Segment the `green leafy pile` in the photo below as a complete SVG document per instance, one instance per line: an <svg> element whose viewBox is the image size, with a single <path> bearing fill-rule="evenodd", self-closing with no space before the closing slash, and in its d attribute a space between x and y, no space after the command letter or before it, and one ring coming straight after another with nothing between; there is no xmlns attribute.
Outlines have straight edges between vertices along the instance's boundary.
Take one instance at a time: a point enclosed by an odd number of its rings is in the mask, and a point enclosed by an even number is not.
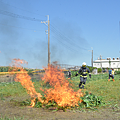
<svg viewBox="0 0 120 120"><path fill-rule="evenodd" d="M86 91L84 96L80 98L83 100L82 103L79 104L79 106L83 108L83 107L88 108L92 108L105 105L105 103L103 101L101 96L95 96L94 94L90 93L87 92L89 91Z"/></svg>

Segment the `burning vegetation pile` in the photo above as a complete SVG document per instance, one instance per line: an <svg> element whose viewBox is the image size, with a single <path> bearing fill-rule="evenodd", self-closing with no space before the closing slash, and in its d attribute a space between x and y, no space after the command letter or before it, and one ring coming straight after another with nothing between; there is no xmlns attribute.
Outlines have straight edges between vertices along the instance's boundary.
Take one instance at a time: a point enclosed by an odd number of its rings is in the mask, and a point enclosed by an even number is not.
<svg viewBox="0 0 120 120"><path fill-rule="evenodd" d="M70 89L70 85L68 81L68 80L65 79L64 74L61 69L60 71L57 67L57 66L50 65L49 64L48 69L45 70L45 75L42 80L44 80L45 83L49 83L52 87L53 88L47 89L44 91L46 99L46 103L47 102L54 100L58 105L58 106L65 107L71 106L75 107L73 106L78 106L78 102L82 103L81 102L83 101L79 98L83 96L83 93L80 91L82 90L80 90L76 92L71 88Z"/></svg>
<svg viewBox="0 0 120 120"><path fill-rule="evenodd" d="M45 84L49 84L50 86L50 88L42 89L41 87L40 90L45 94L43 95L35 91L34 84L31 80L31 77L27 74L21 65L22 64L26 63L26 62L19 59L14 59L14 65L18 65L17 66L21 72L22 73L16 74L15 82L20 82L22 86L26 89L31 98L31 101L23 101L23 105L31 105L31 107L45 107L49 108L50 107L54 107L56 110L61 109L65 110L67 108L81 108L84 106L88 107L88 108L97 106L102 104L102 98L96 96L87 92L83 93L81 89L77 90L79 91L74 91L71 87L68 80L64 77L64 74L62 70L57 68L59 67L58 66L50 65L47 68L43 68L45 69L45 74L42 79L44 83Z"/></svg>

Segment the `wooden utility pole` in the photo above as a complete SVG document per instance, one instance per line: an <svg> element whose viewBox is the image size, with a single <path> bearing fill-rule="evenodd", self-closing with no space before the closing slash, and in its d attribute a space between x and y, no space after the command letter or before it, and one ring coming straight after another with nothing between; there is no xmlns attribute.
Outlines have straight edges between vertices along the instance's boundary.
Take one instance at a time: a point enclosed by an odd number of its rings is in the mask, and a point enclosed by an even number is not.
<svg viewBox="0 0 120 120"><path fill-rule="evenodd" d="M48 21L41 21L41 23L43 23L47 25L48 27L48 66L50 63L50 26L49 15L47 15Z"/></svg>
<svg viewBox="0 0 120 120"><path fill-rule="evenodd" d="M92 50L87 50L91 52L92 52L92 56L91 60L92 70L93 72L93 48L91 46Z"/></svg>
<svg viewBox="0 0 120 120"><path fill-rule="evenodd" d="M93 70L93 48L92 50L92 72Z"/></svg>

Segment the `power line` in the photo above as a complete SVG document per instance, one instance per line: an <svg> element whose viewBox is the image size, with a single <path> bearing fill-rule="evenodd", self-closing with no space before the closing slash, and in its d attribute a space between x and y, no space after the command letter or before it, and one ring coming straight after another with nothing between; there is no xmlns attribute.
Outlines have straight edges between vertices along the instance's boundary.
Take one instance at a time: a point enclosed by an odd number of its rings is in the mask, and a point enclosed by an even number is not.
<svg viewBox="0 0 120 120"><path fill-rule="evenodd" d="M51 27L51 31L52 31L58 36L62 39L60 41L57 36L57 38L54 38L62 45L66 48L67 48L72 51L78 52L78 50L73 49L73 46L72 48L64 43L62 40L64 39L64 36L60 35L59 32L58 32L53 28L55 27Z"/></svg>
<svg viewBox="0 0 120 120"><path fill-rule="evenodd" d="M65 40L68 44L72 46L72 47L71 47L67 45L61 41L57 39L59 42L60 43L64 46L71 50L77 51L80 52L80 51L73 49L73 45L75 47L77 47L84 50L88 50L88 49L80 47L80 46L74 44L74 42L69 38L68 38L54 27L54 26L50 24L52 28L52 32L53 30L55 34L55 31L57 35L61 38ZM13 17L18 18L29 20L34 21L40 22L43 20L38 19L25 16L20 15L6 11L0 10L0 14L1 14ZM26 28L21 28L24 29Z"/></svg>
<svg viewBox="0 0 120 120"><path fill-rule="evenodd" d="M0 10L0 14L1 14L13 17L18 18L20 18L28 20L41 22L43 20L32 18L29 17L16 14L6 11ZM68 45L67 47L64 43L62 43L64 46L70 49L71 49ZM60 42L62 41L57 40ZM74 50L73 48L72 50ZM15 26L14 25L14 27L15 27Z"/></svg>
<svg viewBox="0 0 120 120"><path fill-rule="evenodd" d="M75 48L83 49L83 50L88 51L88 49L81 47L73 42L68 36L66 36L59 29L56 29L57 27L54 27L54 25L50 24L51 25L51 31L54 32L58 36L56 39L60 44L62 44L64 47L67 47L70 50L72 51L80 52L78 49L76 50L76 49L74 49L74 46ZM94 52L94 56L100 56ZM58 38L58 37L60 37ZM59 39L59 38L61 38ZM66 42L68 42L66 43ZM61 39L61 40L60 40ZM63 41L64 40L64 41Z"/></svg>
<svg viewBox="0 0 120 120"><path fill-rule="evenodd" d="M57 38L55 38L56 40L66 48L66 47L70 50L78 52L79 51L75 50L69 46L67 45L62 41L60 41L64 38L60 38L62 39L60 40ZM50 30L53 31L56 35L60 35L53 29Z"/></svg>
<svg viewBox="0 0 120 120"><path fill-rule="evenodd" d="M61 34L60 30L57 30L56 27L55 28L52 24L51 26L56 32L59 36L59 37L63 39L68 43L66 44L70 44L73 48L74 45L74 47L78 47L80 49L87 50L88 52L88 49L81 47L77 44L74 43L73 40L72 40L67 36L65 36L62 32Z"/></svg>
<svg viewBox="0 0 120 120"><path fill-rule="evenodd" d="M4 2L0 0L0 2L9 6L19 9L23 11L27 11L26 12L38 15L46 17L43 15L41 15L37 13L33 12L20 8L17 7Z"/></svg>
<svg viewBox="0 0 120 120"><path fill-rule="evenodd" d="M57 37L57 39L59 42L60 43L69 49L72 50L79 52L81 52L77 49L78 50L74 49L75 48L73 47L78 48L86 50L88 49L82 48L79 46L75 44L73 44L75 43L70 40L72 39L70 39L63 34L59 31L52 25L51 26L51 31L52 31L61 39L60 41ZM64 41L63 42L63 40L64 40Z"/></svg>
<svg viewBox="0 0 120 120"><path fill-rule="evenodd" d="M27 20L38 21L41 22L43 20L32 18L26 16L21 16L22 15L15 14L7 11L0 10L0 14L7 15L12 17L15 17L15 18L22 18L22 19L27 19ZM66 36L62 35L62 34L56 30L54 26L51 27L57 32L57 34L59 34L60 37L63 37L63 39L65 39L69 44L72 45L72 47L73 47L73 43L70 43L72 41L68 39ZM64 43L58 40L59 42L62 43L64 46L67 46ZM81 48L82 47L76 46L82 49L87 50L87 49L84 48ZM68 47L68 48L71 48L71 47ZM73 48L72 48L73 49ZM75 50L76 51L76 50ZM77 50L78 51L78 50Z"/></svg>
<svg viewBox="0 0 120 120"><path fill-rule="evenodd" d="M18 18L29 20L34 21L41 22L43 20L38 19L25 16L20 15L6 11L0 10L0 14L1 14L13 17Z"/></svg>
<svg viewBox="0 0 120 120"><path fill-rule="evenodd" d="M76 51L74 52L78 52L78 50L76 50L65 44L63 42L56 38L60 44L64 46L66 48L73 52Z"/></svg>
<svg viewBox="0 0 120 120"><path fill-rule="evenodd" d="M72 47L69 45L65 43L64 43L63 39L65 38L61 36L60 35L61 39L57 38L59 37L56 38L54 37L58 42L66 48L73 52L78 52L76 53L80 52L79 53L81 52L77 49L78 50L74 49L73 45ZM52 31L57 35L59 36L59 34L53 29L50 30Z"/></svg>

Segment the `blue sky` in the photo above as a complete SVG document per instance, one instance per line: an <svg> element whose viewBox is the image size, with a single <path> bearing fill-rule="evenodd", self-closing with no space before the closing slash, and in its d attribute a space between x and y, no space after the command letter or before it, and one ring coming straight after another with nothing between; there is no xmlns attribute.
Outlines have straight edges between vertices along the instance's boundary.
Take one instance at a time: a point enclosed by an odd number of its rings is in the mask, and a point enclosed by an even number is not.
<svg viewBox="0 0 120 120"><path fill-rule="evenodd" d="M42 68L43 66L47 66L48 60L48 36L45 31L49 28L46 25L40 21L47 21L46 15L49 15L50 25L50 42L51 62L56 61L61 64L78 65L79 67L82 63L86 61L87 65L91 65L91 59L92 53L90 52L93 48L93 60L96 60L101 54L103 59L105 59L108 57L114 58L120 57L119 49L120 43L120 23L119 25L120 17L120 0L44 0L0 0L0 52L1 50L0 57L0 66L6 66L10 64L12 59L17 58L26 60L29 64L25 67L32 68Z"/></svg>

